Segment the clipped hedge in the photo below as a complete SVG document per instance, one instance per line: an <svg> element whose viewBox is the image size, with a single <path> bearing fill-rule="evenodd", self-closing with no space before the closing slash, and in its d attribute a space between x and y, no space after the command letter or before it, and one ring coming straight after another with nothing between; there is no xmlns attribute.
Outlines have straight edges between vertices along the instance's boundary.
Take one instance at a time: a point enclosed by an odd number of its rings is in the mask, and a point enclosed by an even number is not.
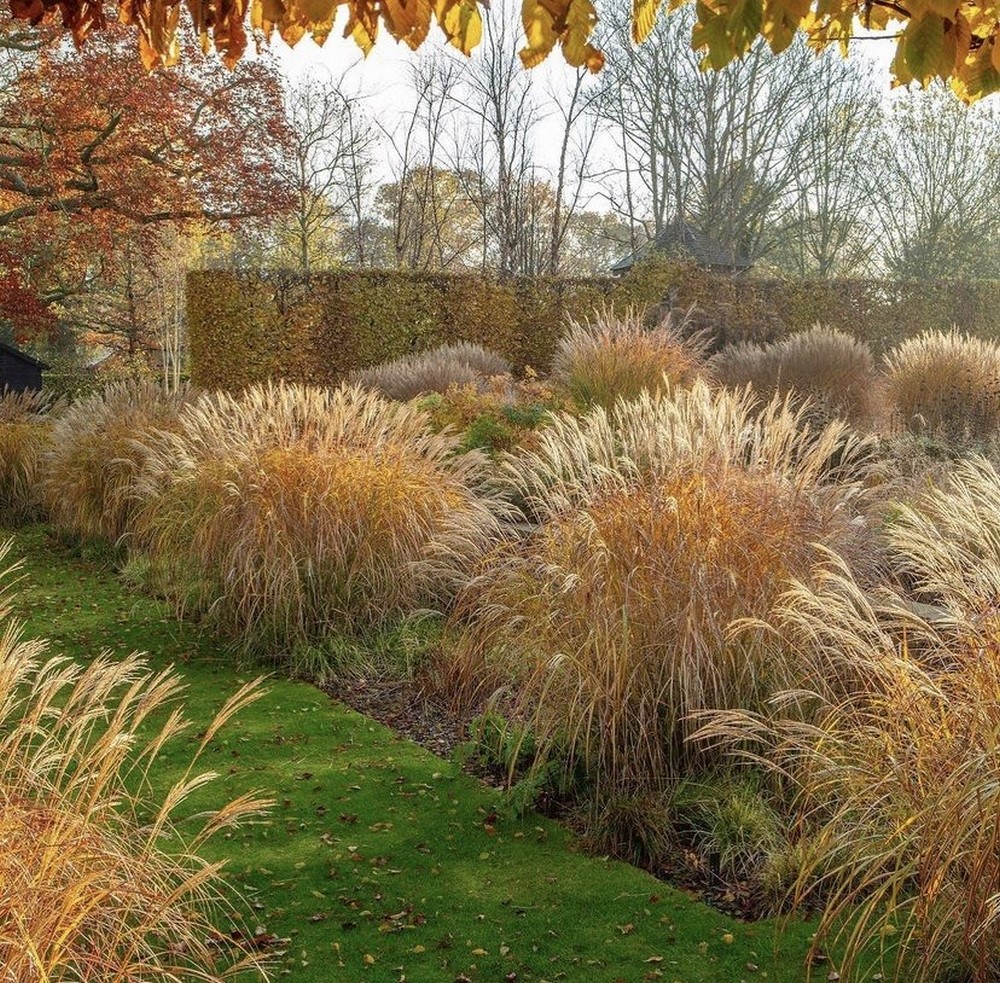
<svg viewBox="0 0 1000 983"><path fill-rule="evenodd" d="M957 325L971 334L1000 338L1000 282L787 281L717 275L675 261L644 262L623 278L564 279L540 278L487 279L471 275L354 270L315 274L308 280L289 273L209 270L190 272L187 285L188 325L192 380L199 387L234 389L276 377L305 383L332 384L349 372L412 352L458 341L472 341L496 350L520 370L527 366L546 373L568 316L585 319L602 302L645 307L697 305L693 325L710 333L713 349L737 341L768 342L820 322L868 342L878 353L918 332Z"/></svg>

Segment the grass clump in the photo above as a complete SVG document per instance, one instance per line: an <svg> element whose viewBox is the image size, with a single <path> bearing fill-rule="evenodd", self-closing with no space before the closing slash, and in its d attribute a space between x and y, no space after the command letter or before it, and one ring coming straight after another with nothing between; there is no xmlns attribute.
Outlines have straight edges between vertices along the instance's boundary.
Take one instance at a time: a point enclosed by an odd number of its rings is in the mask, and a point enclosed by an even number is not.
<svg viewBox="0 0 1000 983"><path fill-rule="evenodd" d="M41 496L51 521L61 531L84 538L103 539L115 545L128 531L137 506L136 487L147 454L143 436L154 428L161 430L176 426L179 409L187 399L186 393L165 394L159 386L149 381L110 384L102 391L76 402L58 418L52 428L50 442L42 458Z"/></svg>
<svg viewBox="0 0 1000 983"><path fill-rule="evenodd" d="M954 328L948 332L926 332L902 342L886 355L886 387L889 406L896 424L903 429L940 436L950 443L988 442L995 440L1000 424L1000 347L994 341L973 337Z"/></svg>
<svg viewBox="0 0 1000 983"><path fill-rule="evenodd" d="M791 395L797 402L808 400L808 416L820 424L841 417L857 427L871 427L878 421L882 407L882 385L873 357L867 345L838 330L818 325L807 331L797 332L770 344L737 344L722 350L709 361L709 372L723 385L740 388L748 385L765 400Z"/></svg>
<svg viewBox="0 0 1000 983"><path fill-rule="evenodd" d="M181 828L174 818L190 796L214 776L195 772L197 758L228 719L258 696L256 684L240 688L208 726L184 775L159 797L152 792L149 778L164 747L176 744L187 727L175 703L182 684L173 672L152 670L136 655L117 662L103 655L83 665L58 658L44 658L45 643L23 639L21 625L10 621L9 593L0 598L0 617L6 624L0 643L0 908L0 963L8 980L111 979L129 981L217 980L222 974L259 966L260 956L213 940L226 938L219 925L236 916L221 877L222 864L199 859L199 850L211 835L259 812L267 804L248 794ZM9 545L0 549L0 562L6 557Z"/></svg>
<svg viewBox="0 0 1000 983"><path fill-rule="evenodd" d="M750 715L744 712L718 715L704 735L746 747L748 740L763 741L763 756L798 784L801 824L813 831L792 890L797 903L823 902L823 919L817 945L833 935L845 949L840 974L850 980L874 953L903 954L893 978L920 981L963 979L982 983L1000 976L1000 783L1000 634L996 612L1000 570L1000 473L982 458L957 462L950 484L929 491L914 505L900 507L887 533L908 593L894 592L873 598L834 555L809 583L799 583L784 597L775 615L778 628L797 643L812 674L780 703L790 714Z"/></svg>
<svg viewBox="0 0 1000 983"><path fill-rule="evenodd" d="M203 397L183 410L177 433L165 432L151 440L139 541L152 560L159 583L183 611L207 613L222 630L250 648L281 652L339 633L356 634L382 629L422 608L440 608L459 587L470 567L498 534L503 507L486 486L485 458L477 453L459 454L457 437L449 431L430 433L426 414L410 404L394 403L350 385L334 390L280 384L252 388L238 396L219 394Z"/></svg>
<svg viewBox="0 0 1000 983"><path fill-rule="evenodd" d="M560 339L552 364L552 379L582 407L602 406L608 408L619 398L630 399L644 392L655 393L667 386L689 386L703 369L704 347L698 338L684 336L685 323L678 323L671 314L654 327L647 326L643 313L631 307L622 315L609 308L598 313L593 320L580 322L570 320L566 334Z"/></svg>
<svg viewBox="0 0 1000 983"><path fill-rule="evenodd" d="M559 414L539 436L539 447L506 460L502 477L536 527L529 536L495 550L463 593L454 619L455 641L444 659L442 682L459 701L481 699L496 687L514 685L514 715L529 721L542 758L554 747L565 748L570 765L581 765L600 794L617 795L663 790L670 781L705 764L686 739L694 729L691 715L712 707L759 706L792 677L767 631L747 622L767 615L789 577L807 571L814 560L813 542L849 541L853 535L846 502L852 485L838 486L839 468L849 469L861 445L841 423L814 435L787 403L776 401L759 411L748 394L714 393L701 381L691 390L670 396L645 396L581 418Z"/></svg>
<svg viewBox="0 0 1000 983"><path fill-rule="evenodd" d="M3 390L0 394L0 514L10 521L21 522L36 516L40 506L38 488L40 462L50 439L52 421L64 407L62 401L40 392Z"/></svg>
<svg viewBox="0 0 1000 983"><path fill-rule="evenodd" d="M352 374L351 381L393 400L405 401L429 393L444 393L451 387L484 386L490 378L511 375L511 366L502 356L480 345L468 342L460 342L441 346L426 352L413 353Z"/></svg>

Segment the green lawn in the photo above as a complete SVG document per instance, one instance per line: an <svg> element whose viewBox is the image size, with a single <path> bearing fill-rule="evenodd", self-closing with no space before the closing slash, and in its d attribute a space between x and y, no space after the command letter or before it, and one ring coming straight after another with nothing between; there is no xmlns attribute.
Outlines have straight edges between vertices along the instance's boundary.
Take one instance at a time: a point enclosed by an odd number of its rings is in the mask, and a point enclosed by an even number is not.
<svg viewBox="0 0 1000 983"><path fill-rule="evenodd" d="M252 923L291 940L275 976L296 981L483 981L702 981L803 980L810 924L736 923L631 867L578 853L560 825L535 817L505 818L500 797L445 761L337 703L307 684L273 679L266 697L227 727L205 761L224 776L206 794L220 798L256 788L277 802L269 819L213 844L249 903ZM25 565L15 607L31 635L50 638L53 651L84 660L103 650L148 652L155 666L173 663L187 680L187 712L195 722L191 737L239 683L257 674L253 666L239 665L220 642L191 625L180 624L156 601L126 592L112 574L51 541L42 526L9 532ZM193 747L178 746L160 761L164 788ZM502 815L492 836L483 819L496 806Z"/></svg>

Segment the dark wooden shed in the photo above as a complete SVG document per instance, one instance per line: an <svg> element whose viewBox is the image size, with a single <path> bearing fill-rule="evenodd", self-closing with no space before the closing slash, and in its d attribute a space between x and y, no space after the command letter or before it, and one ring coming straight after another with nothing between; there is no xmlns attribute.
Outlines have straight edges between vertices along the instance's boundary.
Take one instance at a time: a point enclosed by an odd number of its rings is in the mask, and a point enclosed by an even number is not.
<svg viewBox="0 0 1000 983"><path fill-rule="evenodd" d="M0 340L0 393L5 389L16 391L37 391L42 389L42 374L49 366L11 345Z"/></svg>

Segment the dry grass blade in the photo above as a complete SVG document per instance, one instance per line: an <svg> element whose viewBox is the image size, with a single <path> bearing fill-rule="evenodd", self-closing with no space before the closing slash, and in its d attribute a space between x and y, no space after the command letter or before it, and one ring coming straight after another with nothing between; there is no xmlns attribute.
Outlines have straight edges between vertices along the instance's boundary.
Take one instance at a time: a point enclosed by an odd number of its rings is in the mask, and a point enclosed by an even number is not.
<svg viewBox="0 0 1000 983"><path fill-rule="evenodd" d="M483 386L493 377L511 375L511 365L499 355L479 345L467 341L453 344L443 345L429 351L408 355L352 374L351 381L391 399L405 401L427 393L443 394L450 388L458 386Z"/></svg>
<svg viewBox="0 0 1000 983"><path fill-rule="evenodd" d="M883 410L882 383L870 351L865 344L840 331L818 325L807 331L797 332L776 342L764 345L740 344L724 349L708 361L709 372L720 383L737 389L750 385L764 400L791 395L797 404L808 402L806 410L810 420L822 424L841 417L857 427L871 428L880 420Z"/></svg>
<svg viewBox="0 0 1000 983"><path fill-rule="evenodd" d="M40 462L50 440L52 422L65 407L62 401L40 392L22 392L3 390L0 394L0 512L10 520L21 521L34 517L40 509L38 490Z"/></svg>
<svg viewBox="0 0 1000 983"><path fill-rule="evenodd" d="M207 942L219 923L235 915L218 865L201 860L195 851L214 830L259 814L268 803L246 796L203 817L200 830L182 836L173 820L192 790L205 785L210 776L196 774L197 759L161 803L155 801L148 778L162 749L185 729L179 710L169 711L182 686L169 672L153 673L138 655L117 661L101 656L85 667L58 658L44 659L44 643L24 640L17 625L8 621L0 645L0 964L9 980L104 979L134 981L216 980L230 972L262 967L260 954L220 950ZM212 727L216 728L260 691L255 685L230 702Z"/></svg>
<svg viewBox="0 0 1000 983"><path fill-rule="evenodd" d="M426 415L410 404L397 404L353 386L327 390L291 385L255 387L240 396L208 395L184 409L177 433L162 433L149 442L139 541L154 559L157 576L180 606L210 611L222 628L253 647L285 652L297 642L313 642L335 631L358 631L380 626L422 607L446 603L479 556L497 536L504 506L486 486L488 473L481 454L457 454L457 440L450 431L430 433Z"/></svg>
<svg viewBox="0 0 1000 983"><path fill-rule="evenodd" d="M145 449L141 439L147 430L170 428L176 424L177 414L187 397L185 392L167 395L154 383L144 381L115 384L72 405L56 422L52 429L50 442L42 459L41 493L52 522L65 531L87 538L102 538L114 544L127 532L136 505L135 486L144 462Z"/></svg>
<svg viewBox="0 0 1000 983"><path fill-rule="evenodd" d="M461 598L455 625L457 641L443 672L457 699L479 698L491 687L514 681L521 715L530 715L543 752L560 742L614 793L657 788L693 767L696 752L687 742L691 715L707 707L756 707L790 680L788 669L768 632L746 620L767 615L788 578L811 567L814 542L856 539L848 506L853 485L838 484L833 457L846 469L863 446L840 423L814 435L784 402L755 412L750 395L715 394L701 381L689 391L619 403L610 413L598 408L582 419L560 414L539 436L538 447L506 460L503 478L539 526L533 534L492 554Z"/></svg>
<svg viewBox="0 0 1000 983"><path fill-rule="evenodd" d="M610 407L618 398L629 399L643 392L656 393L666 385L682 386L691 384L703 369L704 345L700 338L687 336L688 321L670 315L654 327L647 326L642 312L631 308L620 314L609 308L598 312L592 320L581 322L571 321L557 348L552 367L552 380L564 388L579 405Z"/></svg>
<svg viewBox="0 0 1000 983"><path fill-rule="evenodd" d="M948 332L927 332L902 342L886 356L887 397L897 426L919 432L940 435L951 441L981 441L995 439L1000 426L1000 347L993 341L969 336L954 328Z"/></svg>
<svg viewBox="0 0 1000 983"><path fill-rule="evenodd" d="M954 977L984 983L1000 977L1000 670L1000 625L996 612L1000 571L1000 476L988 461L975 459L959 463L951 483L903 509L888 531L905 582L912 585L929 618L921 618L907 598L888 593L875 600L832 555L810 583L798 583L780 602L774 623L799 652L809 692L791 693L767 714L717 714L700 736L734 746L756 743L760 756L796 779L803 824L814 830L811 853L805 857L794 886L797 901L822 900L824 912L819 941L834 934L845 952L840 975L849 980L873 954L888 949L895 979L923 983Z"/></svg>

